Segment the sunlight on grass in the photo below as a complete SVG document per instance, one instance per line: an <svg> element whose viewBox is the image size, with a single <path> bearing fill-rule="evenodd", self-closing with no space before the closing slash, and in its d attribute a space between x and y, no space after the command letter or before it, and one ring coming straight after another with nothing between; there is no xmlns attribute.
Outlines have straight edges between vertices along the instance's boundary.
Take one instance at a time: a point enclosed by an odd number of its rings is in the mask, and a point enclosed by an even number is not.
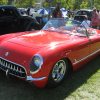
<svg viewBox="0 0 100 100"><path fill-rule="evenodd" d="M77 88L77 90L72 93L71 94L71 95L64 99L67 100L99 100L100 96L100 70L97 71L97 72L88 79L86 83L84 83L81 87Z"/></svg>

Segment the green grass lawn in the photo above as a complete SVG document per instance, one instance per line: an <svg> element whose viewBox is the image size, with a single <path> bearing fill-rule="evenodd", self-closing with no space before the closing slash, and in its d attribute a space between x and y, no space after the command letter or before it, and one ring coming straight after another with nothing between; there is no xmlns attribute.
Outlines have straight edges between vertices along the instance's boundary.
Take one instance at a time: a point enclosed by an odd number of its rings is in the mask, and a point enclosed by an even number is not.
<svg viewBox="0 0 100 100"><path fill-rule="evenodd" d="M69 80L64 81L59 87L52 89L39 89L34 86L32 86L28 83L21 80L12 79L8 80L7 79L4 72L3 74L0 70L0 100L100 100L100 57L97 57L87 64L82 67L84 68L82 68L76 72L73 73L68 79Z"/></svg>

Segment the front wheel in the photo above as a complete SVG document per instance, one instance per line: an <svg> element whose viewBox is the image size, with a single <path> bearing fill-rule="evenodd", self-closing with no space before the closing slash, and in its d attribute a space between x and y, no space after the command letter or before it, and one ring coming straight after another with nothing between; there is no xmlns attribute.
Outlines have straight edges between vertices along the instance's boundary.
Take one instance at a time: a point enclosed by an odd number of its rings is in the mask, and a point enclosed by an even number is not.
<svg viewBox="0 0 100 100"><path fill-rule="evenodd" d="M51 72L50 73L48 80L48 82L47 86L50 87L55 87L59 85L64 79L68 74L68 61L64 59L60 59L62 60L57 61L54 65Z"/></svg>

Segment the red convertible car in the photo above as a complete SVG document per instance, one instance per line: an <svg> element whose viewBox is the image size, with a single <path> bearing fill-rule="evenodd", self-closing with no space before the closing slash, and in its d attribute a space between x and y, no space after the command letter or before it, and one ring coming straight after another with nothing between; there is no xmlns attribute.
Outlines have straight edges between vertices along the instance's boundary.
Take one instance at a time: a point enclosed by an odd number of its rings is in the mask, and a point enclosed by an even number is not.
<svg viewBox="0 0 100 100"><path fill-rule="evenodd" d="M12 75L14 76L30 82L34 84L36 86L40 88L42 88L48 86L50 87L59 85L67 76L70 71L74 71L81 67L84 64L96 56L100 54L100 30L93 29L88 27L88 28L84 26L80 23L74 20L66 20L58 18L59 19L50 19L47 23L43 28L43 29L39 31L23 32L22 32L18 34L9 34L0 36L0 69L1 69L6 72L6 75Z"/></svg>

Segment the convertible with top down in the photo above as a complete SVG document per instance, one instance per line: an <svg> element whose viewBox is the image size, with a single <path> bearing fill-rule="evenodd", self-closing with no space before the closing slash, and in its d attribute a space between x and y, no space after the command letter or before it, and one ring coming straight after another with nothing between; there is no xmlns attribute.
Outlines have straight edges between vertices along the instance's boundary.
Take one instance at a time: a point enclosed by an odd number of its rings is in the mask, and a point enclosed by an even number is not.
<svg viewBox="0 0 100 100"><path fill-rule="evenodd" d="M4 71L8 77L10 75L23 79L32 83L36 86L40 88L43 88L47 86L50 87L54 87L59 85L62 81L67 79L68 74L76 70L89 61L100 54L100 30L95 29L88 27L88 28L83 25L79 22L74 20L67 20L60 18L55 19L54 17L54 19L50 19L44 27L40 30L39 31L21 32L18 34L16 33L12 34L8 34L0 36L0 69Z"/></svg>

